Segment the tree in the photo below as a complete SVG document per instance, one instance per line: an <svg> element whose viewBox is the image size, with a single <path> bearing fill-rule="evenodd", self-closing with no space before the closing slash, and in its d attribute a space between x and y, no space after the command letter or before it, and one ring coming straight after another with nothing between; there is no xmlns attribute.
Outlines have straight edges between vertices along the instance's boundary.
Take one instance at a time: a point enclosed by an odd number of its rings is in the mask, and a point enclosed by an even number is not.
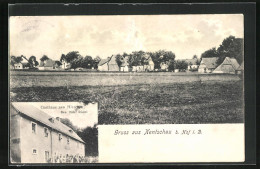
<svg viewBox="0 0 260 169"><path fill-rule="evenodd" d="M208 50L201 54L201 58L206 58L215 57L219 57L219 54L216 48L215 47Z"/></svg>
<svg viewBox="0 0 260 169"><path fill-rule="evenodd" d="M171 51L160 50L156 52L151 52L149 53L152 58L153 61L155 65L154 68L156 69L160 69L160 67L161 63L165 62L164 63L172 64L174 62L175 58L175 54ZM171 65L171 71L174 66L172 65Z"/></svg>
<svg viewBox="0 0 260 169"><path fill-rule="evenodd" d="M43 55L40 60L43 62L49 59L48 56L44 55Z"/></svg>
<svg viewBox="0 0 260 169"><path fill-rule="evenodd" d="M98 132L97 125L92 126L94 127L87 127L81 131L78 131L77 133L82 139L86 144L88 146L85 146L85 151L86 155L91 156L97 156L98 154Z"/></svg>
<svg viewBox="0 0 260 169"><path fill-rule="evenodd" d="M235 58L238 62L240 64L242 63L243 59L243 39L239 38L235 38L235 36L230 36L226 38L225 38L220 46L219 45L218 51L219 55L219 59L218 59L217 63L220 64L224 61L225 57Z"/></svg>
<svg viewBox="0 0 260 169"><path fill-rule="evenodd" d="M81 64L81 67L88 69L91 69L93 66L93 62L94 62L92 58L92 57L87 55L87 56L84 57Z"/></svg>
<svg viewBox="0 0 260 169"><path fill-rule="evenodd" d="M116 61L119 67L121 66L124 60L124 57L122 55L118 54L114 57L116 57Z"/></svg>
<svg viewBox="0 0 260 169"><path fill-rule="evenodd" d="M28 63L29 63L31 68L34 68L39 65L38 61L37 61L35 56L31 56L28 61Z"/></svg>
<svg viewBox="0 0 260 169"><path fill-rule="evenodd" d="M98 68L98 64L101 60L102 59L98 56L96 56L93 60L93 65L94 69L97 69Z"/></svg>
<svg viewBox="0 0 260 169"><path fill-rule="evenodd" d="M182 60L181 61L177 60L175 63L175 68L181 70L179 71L183 71L187 69L188 65L188 63L186 61Z"/></svg>
<svg viewBox="0 0 260 169"><path fill-rule="evenodd" d="M60 62L66 61L66 55L64 54L62 54L60 60Z"/></svg>
<svg viewBox="0 0 260 169"><path fill-rule="evenodd" d="M78 131L78 127L77 127L74 125L73 124L68 118L60 118L60 122L71 128L73 131L77 132Z"/></svg>
<svg viewBox="0 0 260 169"><path fill-rule="evenodd" d="M74 59L78 59L80 56L79 52L77 51L71 51L73 52L69 52L65 57L65 61L69 63L71 63Z"/></svg>
<svg viewBox="0 0 260 169"><path fill-rule="evenodd" d="M192 59L198 59L198 56L197 55L193 55Z"/></svg>

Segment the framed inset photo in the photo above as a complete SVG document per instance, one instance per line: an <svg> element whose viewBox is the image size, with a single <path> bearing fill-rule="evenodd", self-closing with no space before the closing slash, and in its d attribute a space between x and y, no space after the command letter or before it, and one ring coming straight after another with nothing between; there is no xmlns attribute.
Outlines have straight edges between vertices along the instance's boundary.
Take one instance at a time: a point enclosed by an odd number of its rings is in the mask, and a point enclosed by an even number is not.
<svg viewBox="0 0 260 169"><path fill-rule="evenodd" d="M193 4L26 4L9 4L9 129L9 165L69 165L76 163L102 165L122 165L165 164L169 165L184 164L255 164L255 158L255 87L254 80L255 65L255 3Z"/></svg>

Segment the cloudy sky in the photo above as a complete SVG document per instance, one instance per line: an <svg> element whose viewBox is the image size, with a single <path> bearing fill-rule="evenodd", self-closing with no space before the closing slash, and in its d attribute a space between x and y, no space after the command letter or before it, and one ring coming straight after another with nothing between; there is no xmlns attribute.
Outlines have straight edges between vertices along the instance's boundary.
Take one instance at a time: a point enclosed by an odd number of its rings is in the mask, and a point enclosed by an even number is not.
<svg viewBox="0 0 260 169"><path fill-rule="evenodd" d="M49 57L55 60L59 60L62 53L66 54L71 51L78 51L83 56L90 55L94 57L98 55L102 58L106 58L114 54L126 52L130 52L139 50L150 51L155 51L161 49L170 50L174 52L177 59L191 58L195 54L199 56L206 50L213 47L218 47L224 39L230 35L241 38L243 38L243 14L238 14L220 15L153 15L97 16L20 16L10 17L10 55L24 55L28 58L33 55L40 59L45 54Z"/></svg>

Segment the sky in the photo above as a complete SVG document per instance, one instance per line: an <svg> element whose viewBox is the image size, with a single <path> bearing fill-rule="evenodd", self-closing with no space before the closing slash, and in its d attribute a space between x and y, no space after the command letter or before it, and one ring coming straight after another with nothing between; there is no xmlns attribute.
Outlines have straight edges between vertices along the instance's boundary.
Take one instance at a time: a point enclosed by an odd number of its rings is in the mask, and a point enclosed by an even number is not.
<svg viewBox="0 0 260 169"><path fill-rule="evenodd" d="M44 54L54 60L59 60L62 54L66 54L71 51L78 51L83 56L89 55L93 57L99 56L101 58L106 58L111 55L125 52L129 53L133 51L142 50L148 52L153 52L162 49L171 51L176 54L176 59L187 59L192 58L195 54L200 57L203 52L213 47L218 47L225 38L232 35L238 38L244 38L243 14L212 14L210 15L126 15L72 16L11 16L9 22L10 56L18 56L23 55L28 58L33 55L39 60Z"/></svg>
<svg viewBox="0 0 260 169"><path fill-rule="evenodd" d="M98 103L90 103L86 105L84 103L80 102L30 102L33 106L43 111L49 115L55 118L57 117L69 119L72 123L73 125L83 129L87 127L92 127L96 124L98 123ZM84 112L80 114L78 110L74 113L70 113L70 111L74 111L77 109L73 108L76 106L82 106L81 112Z"/></svg>

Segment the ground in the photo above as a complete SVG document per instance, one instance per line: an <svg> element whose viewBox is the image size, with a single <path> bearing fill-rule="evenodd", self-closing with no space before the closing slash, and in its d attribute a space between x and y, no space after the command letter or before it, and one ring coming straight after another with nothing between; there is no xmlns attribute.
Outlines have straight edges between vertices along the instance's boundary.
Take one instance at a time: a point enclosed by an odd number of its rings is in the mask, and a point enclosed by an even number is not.
<svg viewBox="0 0 260 169"><path fill-rule="evenodd" d="M99 104L99 124L180 124L225 123L240 123L244 121L243 100L243 84L241 80L201 80L203 78L196 78L200 80L173 82L168 80L164 81L162 75L162 79L156 83L138 83L105 85L57 86L54 85L46 87L38 85L34 85L25 87L21 87L15 86L10 89L11 92L10 97L11 101L97 101ZM185 76L181 76L180 78L185 78Z"/></svg>

